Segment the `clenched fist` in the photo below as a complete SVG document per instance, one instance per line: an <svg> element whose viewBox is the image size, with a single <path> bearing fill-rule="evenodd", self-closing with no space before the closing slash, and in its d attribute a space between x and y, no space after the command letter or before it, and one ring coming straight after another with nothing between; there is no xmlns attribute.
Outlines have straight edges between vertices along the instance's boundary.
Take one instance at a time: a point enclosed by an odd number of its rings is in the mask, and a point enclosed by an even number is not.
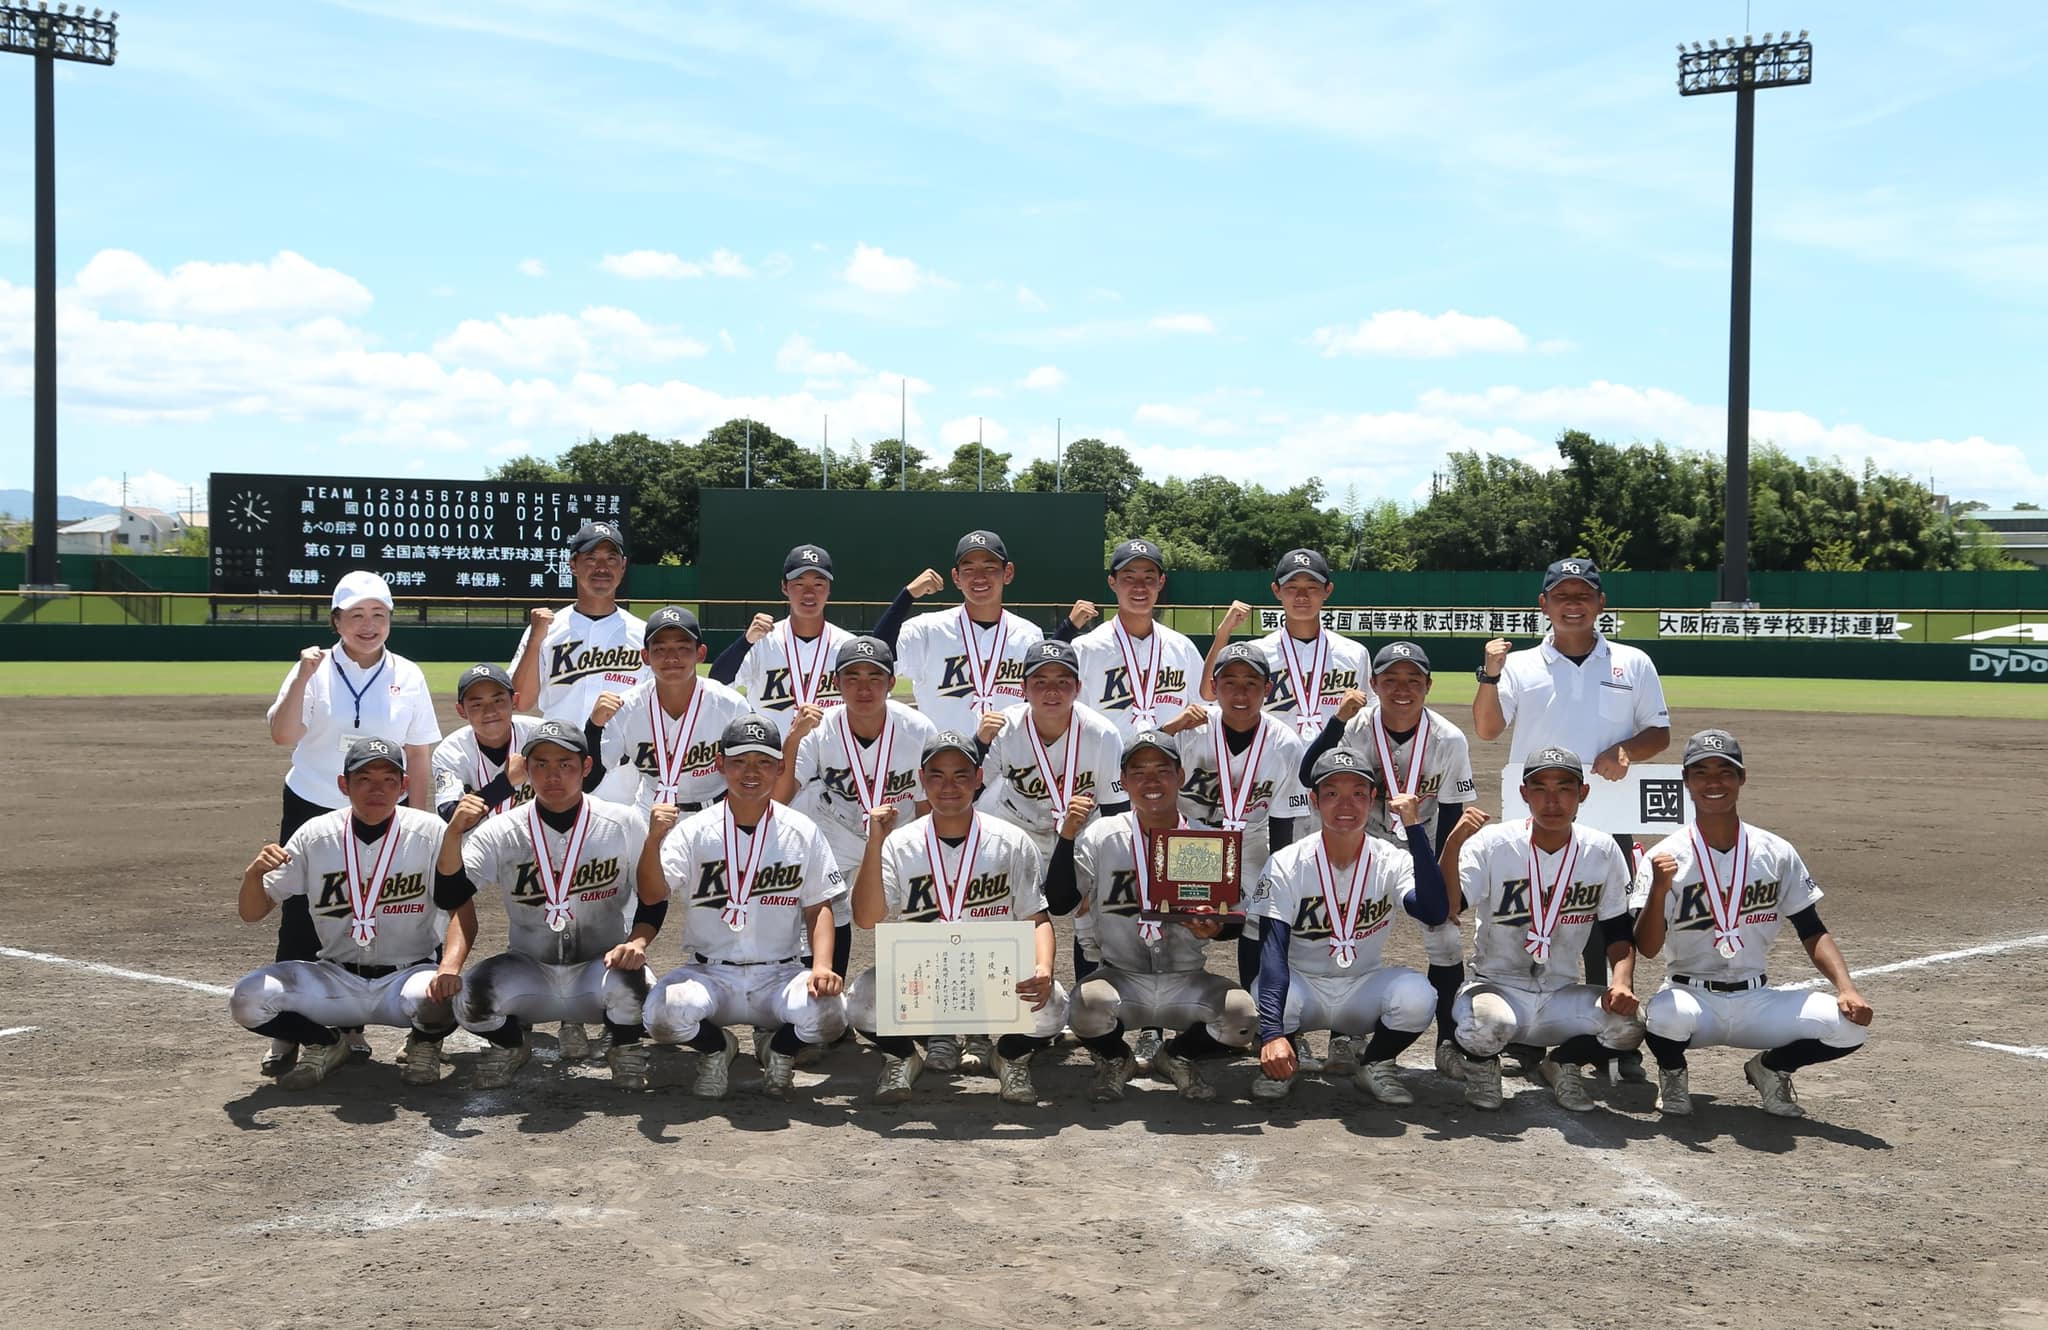
<svg viewBox="0 0 2048 1330"><path fill-rule="evenodd" d="M900 807L897 803L890 802L870 811L866 814L867 824L867 837L870 842L878 841L886 837L893 828L899 815Z"/></svg>
<svg viewBox="0 0 2048 1330"><path fill-rule="evenodd" d="M773 628L773 619L766 613L758 613L753 616L745 633L745 640L751 645L759 642L765 638Z"/></svg>
<svg viewBox="0 0 2048 1330"><path fill-rule="evenodd" d="M450 833L460 836L483 820L489 810L479 793L469 792L462 797L451 812L447 826Z"/></svg>
<svg viewBox="0 0 2048 1330"><path fill-rule="evenodd" d="M907 589L913 599L919 599L934 594L944 587L944 579L935 569L926 568L907 584Z"/></svg>
<svg viewBox="0 0 2048 1330"><path fill-rule="evenodd" d="M529 611L529 624L531 632L536 638L544 636L550 628L554 617L554 610L544 607L535 607Z"/></svg>
<svg viewBox="0 0 2048 1330"><path fill-rule="evenodd" d="M1506 638L1496 638L1487 642L1484 648L1484 668L1487 673L1497 675L1501 672L1507 657L1512 649L1512 643Z"/></svg>
<svg viewBox="0 0 2048 1330"><path fill-rule="evenodd" d="M621 693L607 690L601 693L593 705L589 720L592 724L602 729L622 707L625 699Z"/></svg>
<svg viewBox="0 0 2048 1330"><path fill-rule="evenodd" d="M1208 708L1199 703L1189 703L1183 710L1159 727L1167 735L1176 735L1201 726L1209 720Z"/></svg>
<svg viewBox="0 0 2048 1330"><path fill-rule="evenodd" d="M825 712L823 707L815 703L806 703L799 707L791 719L785 744L798 741L816 730L823 720Z"/></svg>
<svg viewBox="0 0 2048 1330"><path fill-rule="evenodd" d="M1246 602L1233 600L1227 608L1217 628L1218 635L1226 636L1232 634L1250 619L1253 612L1251 606Z"/></svg>
<svg viewBox="0 0 2048 1330"><path fill-rule="evenodd" d="M1070 840L1076 838L1095 808L1095 800L1091 794L1078 794L1070 801L1058 829L1059 838Z"/></svg>
<svg viewBox="0 0 2048 1330"><path fill-rule="evenodd" d="M680 811L676 805L666 802L653 804L649 814L649 835L657 841L664 839L679 821Z"/></svg>
<svg viewBox="0 0 2048 1330"><path fill-rule="evenodd" d="M977 736L983 744L992 743L1004 727L1005 719L1001 712L991 710L982 714L977 726Z"/></svg>
<svg viewBox="0 0 2048 1330"><path fill-rule="evenodd" d="M273 842L262 847L250 864L248 871L266 874L284 866L291 861L291 855L280 846Z"/></svg>
<svg viewBox="0 0 2048 1330"><path fill-rule="evenodd" d="M1336 711L1337 717L1342 721L1349 721L1358 715L1370 705L1370 700L1364 692L1355 688L1349 688L1344 691Z"/></svg>
<svg viewBox="0 0 2048 1330"><path fill-rule="evenodd" d="M304 649L300 654L298 662L298 678L309 679L318 671L327 654L324 648L315 646Z"/></svg>
<svg viewBox="0 0 2048 1330"><path fill-rule="evenodd" d="M1090 622L1099 616L1099 608L1093 601L1085 599L1077 599L1070 610L1068 617L1070 622L1077 628L1084 628Z"/></svg>
<svg viewBox="0 0 2048 1330"><path fill-rule="evenodd" d="M1422 822L1422 807L1420 797L1412 792L1389 796L1388 807L1390 814L1394 816L1403 827L1410 827L1418 825Z"/></svg>

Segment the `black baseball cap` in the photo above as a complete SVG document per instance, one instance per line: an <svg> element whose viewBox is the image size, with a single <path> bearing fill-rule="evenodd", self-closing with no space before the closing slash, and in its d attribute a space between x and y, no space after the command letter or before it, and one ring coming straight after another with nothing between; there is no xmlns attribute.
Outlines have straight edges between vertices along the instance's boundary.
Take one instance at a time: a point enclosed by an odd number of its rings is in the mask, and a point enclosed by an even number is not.
<svg viewBox="0 0 2048 1330"><path fill-rule="evenodd" d="M623 556L628 553L622 529L616 522L584 520L568 541L571 554L579 554L594 548L601 543L611 542Z"/></svg>
<svg viewBox="0 0 2048 1330"><path fill-rule="evenodd" d="M1229 645L1216 657L1210 672L1212 678L1219 676L1225 666L1234 663L1246 664L1257 670L1261 677L1271 679L1271 666L1264 652L1251 642L1237 642Z"/></svg>
<svg viewBox="0 0 2048 1330"><path fill-rule="evenodd" d="M510 675L501 667L492 663L479 663L464 670L458 678L455 688L455 699L460 702L470 688L479 683L488 681L498 684L509 693L515 691Z"/></svg>
<svg viewBox="0 0 2048 1330"><path fill-rule="evenodd" d="M1312 575L1318 581L1326 585L1331 584L1330 568L1323 554L1317 551L1308 549L1294 549L1282 555L1276 566L1273 581L1284 584L1291 577L1305 573Z"/></svg>
<svg viewBox="0 0 2048 1330"><path fill-rule="evenodd" d="M352 741L344 756L343 774L351 774L367 766L382 762L392 765L402 774L407 769L403 745L379 737L363 737Z"/></svg>
<svg viewBox="0 0 2048 1330"><path fill-rule="evenodd" d="M1080 673L1078 656L1068 643L1055 639L1046 639L1032 645L1028 650L1021 669L1021 677L1027 678L1038 669L1051 665L1063 666L1072 672L1078 680Z"/></svg>
<svg viewBox="0 0 2048 1330"><path fill-rule="evenodd" d="M1120 766L1126 766L1141 753L1148 750L1157 751L1166 755L1177 765L1182 764L1182 756L1174 737L1157 728L1135 732L1125 743L1121 755Z"/></svg>
<svg viewBox="0 0 2048 1330"><path fill-rule="evenodd" d="M862 635L852 637L842 643L836 654L834 666L835 672L856 664L865 664L877 667L892 677L896 674L894 652L887 642L878 637Z"/></svg>
<svg viewBox="0 0 2048 1330"><path fill-rule="evenodd" d="M1377 787L1384 788L1384 779L1365 756L1344 747L1336 747L1321 754L1312 766L1309 777L1309 786L1313 791L1326 779L1337 774L1357 775Z"/></svg>
<svg viewBox="0 0 2048 1330"><path fill-rule="evenodd" d="M1732 733L1721 729L1708 729L1692 735L1687 741L1683 751L1682 766L1688 768L1698 762L1711 758L1720 758L1729 762L1738 769L1745 769L1740 744Z"/></svg>
<svg viewBox="0 0 2048 1330"><path fill-rule="evenodd" d="M702 643L701 628L695 614L678 606L666 606L652 613L646 621L643 642L651 642L660 631L671 629L679 629L687 633L694 642Z"/></svg>
<svg viewBox="0 0 2048 1330"><path fill-rule="evenodd" d="M926 765L942 753L956 752L964 756L972 763L979 763L981 759L974 739L958 731L944 730L936 733L926 741L921 752L920 766Z"/></svg>
<svg viewBox="0 0 2048 1330"><path fill-rule="evenodd" d="M1584 767L1581 758L1569 749L1558 746L1551 746L1533 752L1525 759L1522 770L1522 779L1525 783L1535 775L1547 770L1561 770L1569 772L1584 782Z"/></svg>
<svg viewBox="0 0 2048 1330"><path fill-rule="evenodd" d="M530 757L536 748L543 745L553 745L578 755L587 755L589 751L582 728L559 720L546 720L531 732L521 746L521 754Z"/></svg>
<svg viewBox="0 0 2048 1330"><path fill-rule="evenodd" d="M1133 538L1116 546L1110 558L1109 571L1112 575L1134 561L1145 560L1153 562L1163 575L1167 569L1163 552L1155 543L1142 538Z"/></svg>
<svg viewBox="0 0 2048 1330"><path fill-rule="evenodd" d="M1561 582L1574 579L1584 581L1596 592L1601 590L1601 573L1593 559L1582 557L1572 557L1553 562L1546 569L1542 584L1542 591L1546 593Z"/></svg>
<svg viewBox="0 0 2048 1330"><path fill-rule="evenodd" d="M789 551L784 560L783 580L788 581L805 572L818 572L828 581L834 580L832 557L823 547L813 544L800 544Z"/></svg>
<svg viewBox="0 0 2048 1330"><path fill-rule="evenodd" d="M1375 678L1396 664L1407 663L1416 666L1427 676L1433 676L1428 656L1418 644L1405 641L1396 641L1383 646L1375 655L1372 662L1371 673Z"/></svg>
<svg viewBox="0 0 2048 1330"><path fill-rule="evenodd" d="M721 752L728 757L752 752L781 757L783 753L779 732L773 722L758 714L750 714L735 719L726 726L721 736Z"/></svg>
<svg viewBox="0 0 2048 1330"><path fill-rule="evenodd" d="M968 554L979 551L992 554L1003 563L1010 562L1004 542L997 533L986 530L974 530L961 537L956 547L955 566Z"/></svg>

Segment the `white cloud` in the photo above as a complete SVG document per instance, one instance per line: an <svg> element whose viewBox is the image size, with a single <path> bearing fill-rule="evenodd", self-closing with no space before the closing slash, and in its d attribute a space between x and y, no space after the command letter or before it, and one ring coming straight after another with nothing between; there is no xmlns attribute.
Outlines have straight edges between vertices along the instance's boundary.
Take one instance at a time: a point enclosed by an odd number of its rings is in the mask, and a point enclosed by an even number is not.
<svg viewBox="0 0 2048 1330"><path fill-rule="evenodd" d="M1165 403L1147 403L1139 406L1134 413L1134 420L1141 424L1153 424L1214 436L1225 436L1240 432L1239 426L1231 420L1212 417L1196 406Z"/></svg>
<svg viewBox="0 0 2048 1330"><path fill-rule="evenodd" d="M959 417L942 423L938 436L950 450L976 442L977 431L985 447L993 451L1000 451L1011 436L1007 428L995 420L982 417Z"/></svg>
<svg viewBox="0 0 2048 1330"><path fill-rule="evenodd" d="M686 260L671 252L642 249L616 255L606 254L599 262L600 269L613 275L632 280L664 279L669 280L692 279L707 276L730 278L753 277L754 271L738 253L720 247L707 259L700 261Z"/></svg>
<svg viewBox="0 0 2048 1330"><path fill-rule="evenodd" d="M880 247L857 243L853 257L843 271L844 280L857 288L878 294L899 295L930 288L950 288L952 283L905 257L890 255Z"/></svg>
<svg viewBox="0 0 2048 1330"><path fill-rule="evenodd" d="M204 476L189 480L180 480L153 469L123 477L101 476L79 486L65 485L64 489L78 497L106 504L121 504L124 500L130 506L153 507L174 513L184 513L189 502L204 512L207 501L207 484Z"/></svg>
<svg viewBox="0 0 2048 1330"><path fill-rule="evenodd" d="M369 290L348 274L314 264L294 251L283 251L267 262L254 264L198 262L181 263L166 276L132 251L109 249L98 252L80 271L73 285L79 295L99 308L164 319L191 320L299 319L324 314L359 314L373 303Z"/></svg>
<svg viewBox="0 0 2048 1330"><path fill-rule="evenodd" d="M1049 307L1045 300L1027 286L1020 284L1016 289L1015 299L1018 307L1023 310L1034 313L1046 311Z"/></svg>
<svg viewBox="0 0 2048 1330"><path fill-rule="evenodd" d="M991 385L981 385L970 389L967 395L970 399L1000 399L1006 395L1002 388Z"/></svg>
<svg viewBox="0 0 2048 1330"><path fill-rule="evenodd" d="M1433 317L1414 310L1378 311L1351 328L1328 326L1315 330L1312 339L1324 356L1361 355L1418 358L1440 358L1475 352L1518 353L1529 349L1529 338L1513 324L1494 316L1471 316L1452 310Z"/></svg>
<svg viewBox="0 0 2048 1330"><path fill-rule="evenodd" d="M730 353L736 350L736 344L729 330L721 328L718 334L720 344L724 350Z"/></svg>
<svg viewBox="0 0 2048 1330"><path fill-rule="evenodd" d="M1174 313L1155 316L1149 320L1148 326L1155 330L1179 333L1212 334L1216 331L1214 323L1207 315L1199 313Z"/></svg>
<svg viewBox="0 0 2048 1330"><path fill-rule="evenodd" d="M802 334L792 334L778 350L775 363L778 370L817 378L824 378L864 372L864 367L852 356L843 352L818 350Z"/></svg>
<svg viewBox="0 0 2048 1330"><path fill-rule="evenodd" d="M1054 391L1065 385L1068 376L1054 365L1042 365L1033 369L1018 382L1018 387L1032 391Z"/></svg>
<svg viewBox="0 0 2048 1330"><path fill-rule="evenodd" d="M463 320L452 333L433 344L433 355L445 360L528 371L589 365L608 358L640 363L705 355L707 347L670 327L650 324L634 312L614 307L590 307L578 315L550 314L530 317L501 315L492 320Z"/></svg>
<svg viewBox="0 0 2048 1330"><path fill-rule="evenodd" d="M537 258L528 257L521 260L516 266L517 270L521 275L531 278L545 278L548 274L547 266L543 261Z"/></svg>

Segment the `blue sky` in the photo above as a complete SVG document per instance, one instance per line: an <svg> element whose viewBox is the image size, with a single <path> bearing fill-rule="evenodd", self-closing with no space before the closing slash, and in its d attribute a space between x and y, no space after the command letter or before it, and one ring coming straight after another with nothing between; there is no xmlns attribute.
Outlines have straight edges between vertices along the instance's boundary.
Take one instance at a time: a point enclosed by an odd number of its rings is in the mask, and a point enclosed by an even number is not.
<svg viewBox="0 0 2048 1330"><path fill-rule="evenodd" d="M143 2L123 14L117 67L61 66L58 92L63 490L112 500L125 470L141 498L170 502L215 469L474 477L503 457L627 428L684 438L748 412L805 441L893 437L906 378L912 443L942 457L976 429L1020 463L1052 454L1055 429L1122 442L1154 475L1209 472L1412 501L1447 450L1476 447L1546 461L1560 429L1718 449L1723 434L1733 98L1676 95L1676 42L1810 27L1816 83L1760 95L1752 433L1795 451L1908 470L1963 498L2048 501L2048 435L2038 406L2048 349L2048 141L2040 133L2048 7L1834 3L986 6L888 2L674 6L630 0L376 0L285 4ZM32 232L29 60L0 60L0 103L17 107L0 158L0 487L29 485Z"/></svg>

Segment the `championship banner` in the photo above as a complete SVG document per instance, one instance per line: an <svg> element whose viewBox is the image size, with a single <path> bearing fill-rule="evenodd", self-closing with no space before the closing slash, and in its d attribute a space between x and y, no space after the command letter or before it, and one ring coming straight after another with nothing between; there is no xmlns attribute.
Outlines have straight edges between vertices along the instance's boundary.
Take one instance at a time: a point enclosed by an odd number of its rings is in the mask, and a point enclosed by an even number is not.
<svg viewBox="0 0 2048 1330"><path fill-rule="evenodd" d="M1035 925L1029 921L960 921L948 923L883 923L875 929L877 1032L883 1035L988 1034L1031 1033L1036 1017L1028 1002L1017 995L1015 984L1035 973Z"/></svg>
<svg viewBox="0 0 2048 1330"><path fill-rule="evenodd" d="M1420 609L1373 608L1324 610L1320 616L1323 628L1334 633L1376 636L1422 636L1541 637L1549 631L1549 622L1539 610L1469 609ZM1260 608L1257 619L1261 634L1280 630L1284 622L1284 612L1277 608ZM1597 628L1608 637L1618 636L1623 625L1622 616L1608 611L1597 617Z"/></svg>
<svg viewBox="0 0 2048 1330"><path fill-rule="evenodd" d="M1658 637L1663 638L1785 638L1870 640L1900 640L1902 626L1896 613L1860 612L1692 612L1667 610L1658 612Z"/></svg>
<svg viewBox="0 0 2048 1330"><path fill-rule="evenodd" d="M1586 779L1591 791L1577 814L1577 823L1611 834L1661 837L1691 822L1694 812L1683 782L1683 767L1678 764L1632 764L1621 782L1611 781L1588 770ZM1521 766L1504 767L1501 778L1501 819L1527 818L1529 811L1520 794Z"/></svg>

